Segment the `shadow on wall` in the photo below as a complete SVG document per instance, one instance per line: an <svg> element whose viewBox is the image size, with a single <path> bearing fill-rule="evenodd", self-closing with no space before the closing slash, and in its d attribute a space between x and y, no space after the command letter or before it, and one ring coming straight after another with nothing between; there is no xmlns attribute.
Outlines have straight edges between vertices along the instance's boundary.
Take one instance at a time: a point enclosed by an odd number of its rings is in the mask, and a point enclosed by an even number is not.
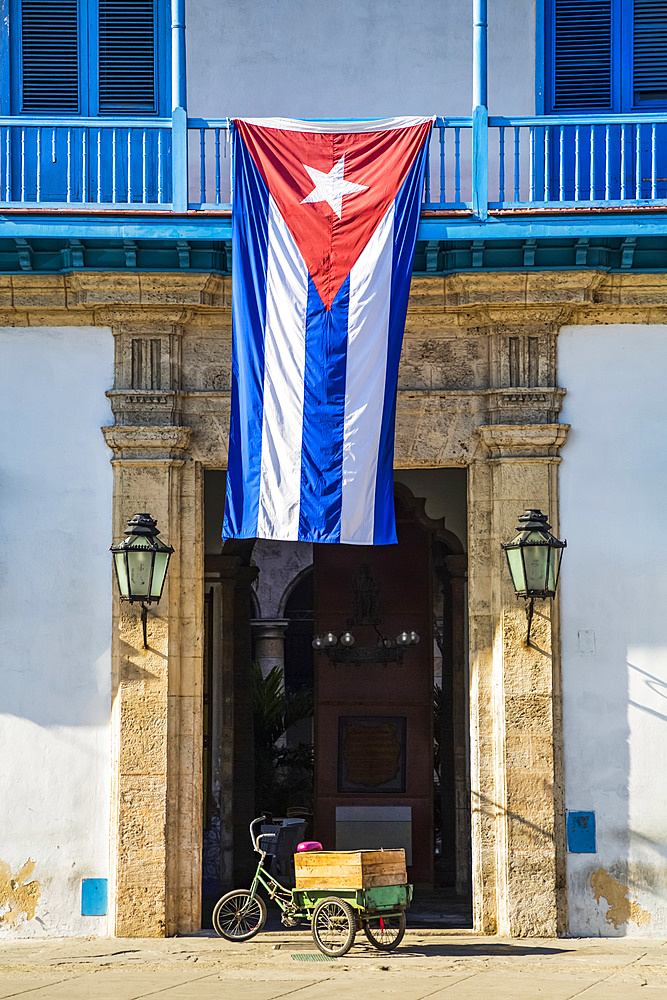
<svg viewBox="0 0 667 1000"><path fill-rule="evenodd" d="M53 651L42 654L37 663L16 658L13 663L2 662L2 692L0 696L0 717L5 714L29 720L42 727L73 726L87 727L109 725L111 706L110 680L111 676L111 662L110 647L102 648L92 641L88 649L80 647L76 655L65 651L70 630L66 621L57 631L49 634L47 648Z"/></svg>

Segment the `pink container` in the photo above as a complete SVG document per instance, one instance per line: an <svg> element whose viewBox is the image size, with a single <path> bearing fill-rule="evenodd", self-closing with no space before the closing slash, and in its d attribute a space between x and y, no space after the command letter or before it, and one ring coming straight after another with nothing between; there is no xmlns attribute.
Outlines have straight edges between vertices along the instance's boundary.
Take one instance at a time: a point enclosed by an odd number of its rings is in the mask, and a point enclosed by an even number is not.
<svg viewBox="0 0 667 1000"><path fill-rule="evenodd" d="M320 842L312 841L306 841L298 844L297 848L297 852L320 851L322 850L322 845Z"/></svg>

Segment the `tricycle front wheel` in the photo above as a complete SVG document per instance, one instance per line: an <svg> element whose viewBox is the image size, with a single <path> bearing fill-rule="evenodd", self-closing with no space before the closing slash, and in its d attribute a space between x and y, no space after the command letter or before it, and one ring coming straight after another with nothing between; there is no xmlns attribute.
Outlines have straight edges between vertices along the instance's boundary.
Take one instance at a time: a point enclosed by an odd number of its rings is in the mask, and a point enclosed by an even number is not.
<svg viewBox="0 0 667 1000"><path fill-rule="evenodd" d="M356 930L356 922L354 912L348 903L338 897L327 897L319 902L313 913L312 922L312 934L318 949L326 955L332 957L340 957L348 952L354 941Z"/></svg>
<svg viewBox="0 0 667 1000"><path fill-rule="evenodd" d="M245 941L255 936L262 928L267 918L267 908L263 899L258 895L253 896L249 890L233 890L222 897L217 903L213 911L212 920L214 928L219 935L230 941Z"/></svg>
<svg viewBox="0 0 667 1000"><path fill-rule="evenodd" d="M370 943L376 948L383 951L388 951L397 947L403 938L406 927L406 919L405 914L402 910L399 914L379 915L363 919L363 928L366 936Z"/></svg>

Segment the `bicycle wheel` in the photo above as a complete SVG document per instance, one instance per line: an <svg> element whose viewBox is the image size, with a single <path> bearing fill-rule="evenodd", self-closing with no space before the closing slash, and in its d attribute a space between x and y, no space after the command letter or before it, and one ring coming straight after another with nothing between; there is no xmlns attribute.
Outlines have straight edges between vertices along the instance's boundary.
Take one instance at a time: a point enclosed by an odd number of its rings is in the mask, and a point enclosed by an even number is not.
<svg viewBox="0 0 667 1000"><path fill-rule="evenodd" d="M312 919L312 934L318 949L326 955L333 957L339 957L347 953L354 941L356 930L355 916L352 909L347 902L335 897L327 897L316 906Z"/></svg>
<svg viewBox="0 0 667 1000"><path fill-rule="evenodd" d="M388 951L398 947L404 935L406 927L406 919L404 911L399 913L385 916L376 916L363 920L364 933L371 944L376 948L383 951Z"/></svg>
<svg viewBox="0 0 667 1000"><path fill-rule="evenodd" d="M219 935L230 941L245 941L255 936L262 928L267 918L267 908L263 899L256 894L253 899L249 890L233 890L222 897L217 903L213 911L212 920L214 928Z"/></svg>

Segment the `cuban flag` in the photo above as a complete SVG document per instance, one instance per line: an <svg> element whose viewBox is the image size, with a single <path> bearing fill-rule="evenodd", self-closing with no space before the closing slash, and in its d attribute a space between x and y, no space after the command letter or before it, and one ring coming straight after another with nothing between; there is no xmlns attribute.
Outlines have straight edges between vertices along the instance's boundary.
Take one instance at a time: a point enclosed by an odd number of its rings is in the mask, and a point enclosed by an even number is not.
<svg viewBox="0 0 667 1000"><path fill-rule="evenodd" d="M393 454L397 379L432 118L397 118L363 122L320 123L285 119L236 119L234 125L233 262L233 378L224 537L374 544L396 543L393 491Z"/></svg>

